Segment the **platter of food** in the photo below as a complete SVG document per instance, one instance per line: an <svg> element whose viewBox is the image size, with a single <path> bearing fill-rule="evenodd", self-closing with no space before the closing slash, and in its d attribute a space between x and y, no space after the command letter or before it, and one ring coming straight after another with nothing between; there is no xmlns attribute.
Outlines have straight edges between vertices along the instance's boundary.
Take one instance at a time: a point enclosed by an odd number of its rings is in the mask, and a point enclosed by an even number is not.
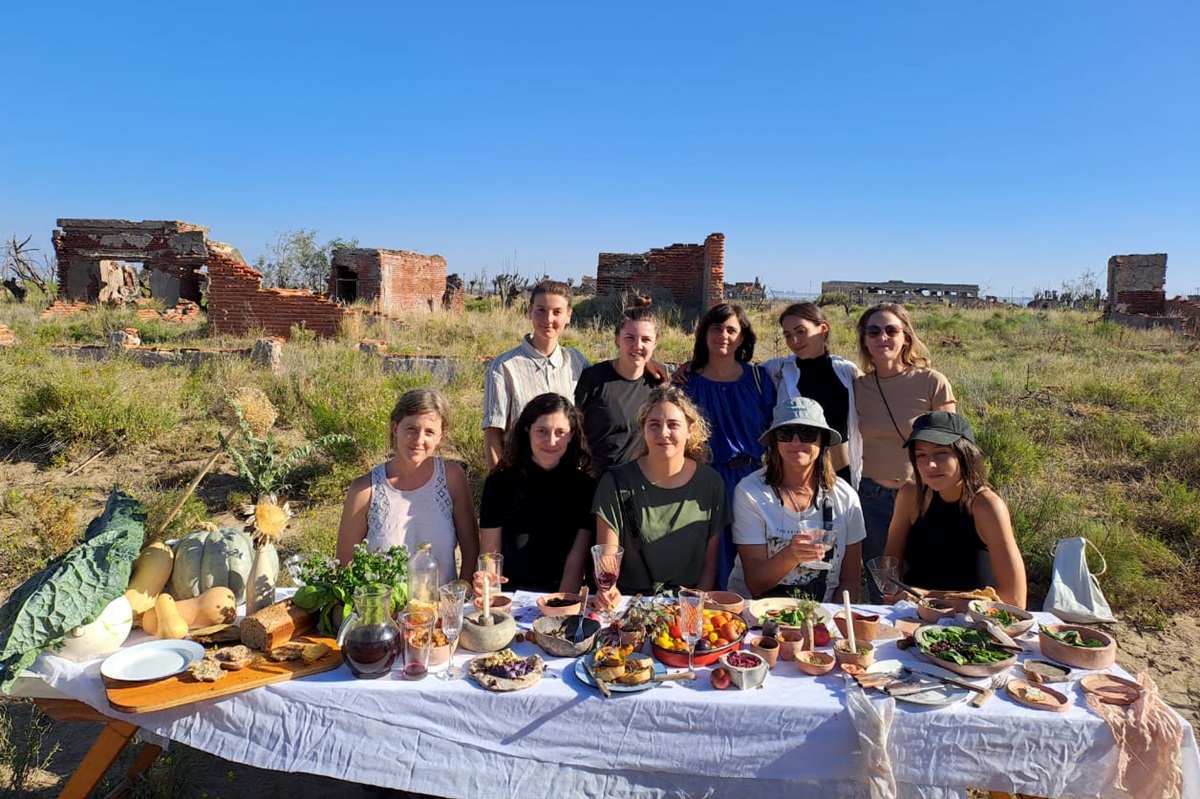
<svg viewBox="0 0 1200 799"><path fill-rule="evenodd" d="M605 647L593 655L585 655L576 661L574 669L576 677L588 687L598 687L596 678L604 679L606 685L612 693L633 693L647 690L657 685L653 678L667 674L664 666L643 655L614 655L618 651ZM592 658L592 670L596 673L596 677L588 670L588 658Z"/></svg>
<svg viewBox="0 0 1200 799"><path fill-rule="evenodd" d="M1070 624L1051 624L1039 626L1038 644L1042 655L1051 660L1074 668L1092 670L1108 668L1115 662L1116 648L1116 640L1108 634L1093 628Z"/></svg>
<svg viewBox="0 0 1200 799"><path fill-rule="evenodd" d="M1044 685L1036 685L1020 679L1012 679L1005 686L1009 696L1018 703L1034 709L1061 712L1068 709L1070 702L1065 694Z"/></svg>
<svg viewBox="0 0 1200 799"><path fill-rule="evenodd" d="M187 670L192 663L204 657L205 651L202 645L193 641L169 639L160 639L146 642L118 651L101 663L101 674L109 679L127 682L163 679Z"/></svg>
<svg viewBox="0 0 1200 799"><path fill-rule="evenodd" d="M782 626L800 626L803 622L803 618L794 618L785 611L795 611L800 607L802 600L783 597L772 597L749 601L746 606L745 611L752 619L751 624L760 624L764 617L776 618ZM832 621L832 616L828 610L820 605L816 605L814 611L815 616L814 623L827 624Z"/></svg>
<svg viewBox="0 0 1200 799"><path fill-rule="evenodd" d="M495 692L508 692L526 689L533 686L539 681L544 670L544 663L541 657L535 654L524 658L519 657L509 649L503 649L494 653L474 658L469 662L467 672L471 679L486 689Z"/></svg>
<svg viewBox="0 0 1200 799"><path fill-rule="evenodd" d="M739 649L747 633L747 624L737 615L722 611L705 610L703 634L696 646L693 662L694 666L709 665L717 661L721 654ZM657 637L652 640L652 653L657 660L671 667L684 668L688 666L688 644L681 636L676 616Z"/></svg>
<svg viewBox="0 0 1200 799"><path fill-rule="evenodd" d="M1036 621L1033 615L1024 609L1006 603L983 600L973 600L968 603L968 618L976 622L982 622L987 621L996 624L1003 632L1012 637L1020 636L1032 629Z"/></svg>
<svg viewBox="0 0 1200 799"><path fill-rule="evenodd" d="M1016 662L1016 655L997 644L992 637L978 630L955 626L926 625L917 629L914 634L915 650L918 657L962 676L975 677L990 676L1006 669Z"/></svg>

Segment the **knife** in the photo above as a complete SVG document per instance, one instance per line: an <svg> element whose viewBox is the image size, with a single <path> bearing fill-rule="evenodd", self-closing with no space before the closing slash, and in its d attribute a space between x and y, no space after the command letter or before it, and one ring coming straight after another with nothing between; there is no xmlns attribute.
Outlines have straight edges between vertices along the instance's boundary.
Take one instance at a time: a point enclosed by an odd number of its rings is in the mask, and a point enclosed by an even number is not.
<svg viewBox="0 0 1200 799"><path fill-rule="evenodd" d="M983 693L988 689L958 678L950 672L937 666L921 664L912 664L904 666L909 671L936 679L946 683L967 689L977 693Z"/></svg>
<svg viewBox="0 0 1200 799"><path fill-rule="evenodd" d="M696 675L694 671L683 671L656 675L651 679L655 682L663 682L679 680L695 679Z"/></svg>
<svg viewBox="0 0 1200 799"><path fill-rule="evenodd" d="M590 653L585 653L582 657L584 658L583 662L585 670L594 681L601 692L606 698L611 697L611 692L606 682L599 678L595 672L592 665Z"/></svg>

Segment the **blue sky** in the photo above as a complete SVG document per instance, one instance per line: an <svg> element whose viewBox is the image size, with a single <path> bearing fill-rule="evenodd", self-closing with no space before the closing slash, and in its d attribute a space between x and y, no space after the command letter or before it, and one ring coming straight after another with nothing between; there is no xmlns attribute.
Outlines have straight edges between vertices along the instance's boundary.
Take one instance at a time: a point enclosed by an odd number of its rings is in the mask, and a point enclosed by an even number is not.
<svg viewBox="0 0 1200 799"><path fill-rule="evenodd" d="M1093 2L1045 3L424 3L22 3L6 10L5 48L0 54L0 235L29 234L47 252L56 217L181 219L206 225L253 260L280 231L315 227L321 239L356 236L362 245L442 254L457 273L592 274L600 251L634 252L725 232L727 281L761 278L772 288L804 292L824 279L971 281L1000 296L1054 287L1091 269L1101 280L1112 254L1168 252L1167 294L1200 292L1200 50L1194 45L1200 14L1195 3Z"/></svg>

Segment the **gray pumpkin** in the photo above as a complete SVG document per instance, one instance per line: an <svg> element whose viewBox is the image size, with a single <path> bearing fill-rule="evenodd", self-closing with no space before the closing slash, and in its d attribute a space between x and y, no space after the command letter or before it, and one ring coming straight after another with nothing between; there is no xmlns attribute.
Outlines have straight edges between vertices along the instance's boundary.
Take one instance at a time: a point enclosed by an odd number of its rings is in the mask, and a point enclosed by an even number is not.
<svg viewBox="0 0 1200 799"><path fill-rule="evenodd" d="M171 594L177 599L193 598L213 587L228 587L240 603L245 598L247 581L254 561L254 546L251 536L241 528L223 527L215 531L199 530L185 536L177 543L171 581Z"/></svg>

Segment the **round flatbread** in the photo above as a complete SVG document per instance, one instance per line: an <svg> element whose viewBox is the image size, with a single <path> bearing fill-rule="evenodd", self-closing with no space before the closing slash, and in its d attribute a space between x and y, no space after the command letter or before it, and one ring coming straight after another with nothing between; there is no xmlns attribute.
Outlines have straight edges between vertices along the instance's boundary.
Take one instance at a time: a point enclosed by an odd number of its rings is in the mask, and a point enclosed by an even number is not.
<svg viewBox="0 0 1200 799"><path fill-rule="evenodd" d="M498 677L488 672L486 662L490 656L486 655L474 658L469 662L467 672L469 677L487 690L498 692L509 692L529 688L539 681L544 670L545 665L543 660L537 654L528 656L525 660L532 662L533 666L528 673L520 677L514 678Z"/></svg>

